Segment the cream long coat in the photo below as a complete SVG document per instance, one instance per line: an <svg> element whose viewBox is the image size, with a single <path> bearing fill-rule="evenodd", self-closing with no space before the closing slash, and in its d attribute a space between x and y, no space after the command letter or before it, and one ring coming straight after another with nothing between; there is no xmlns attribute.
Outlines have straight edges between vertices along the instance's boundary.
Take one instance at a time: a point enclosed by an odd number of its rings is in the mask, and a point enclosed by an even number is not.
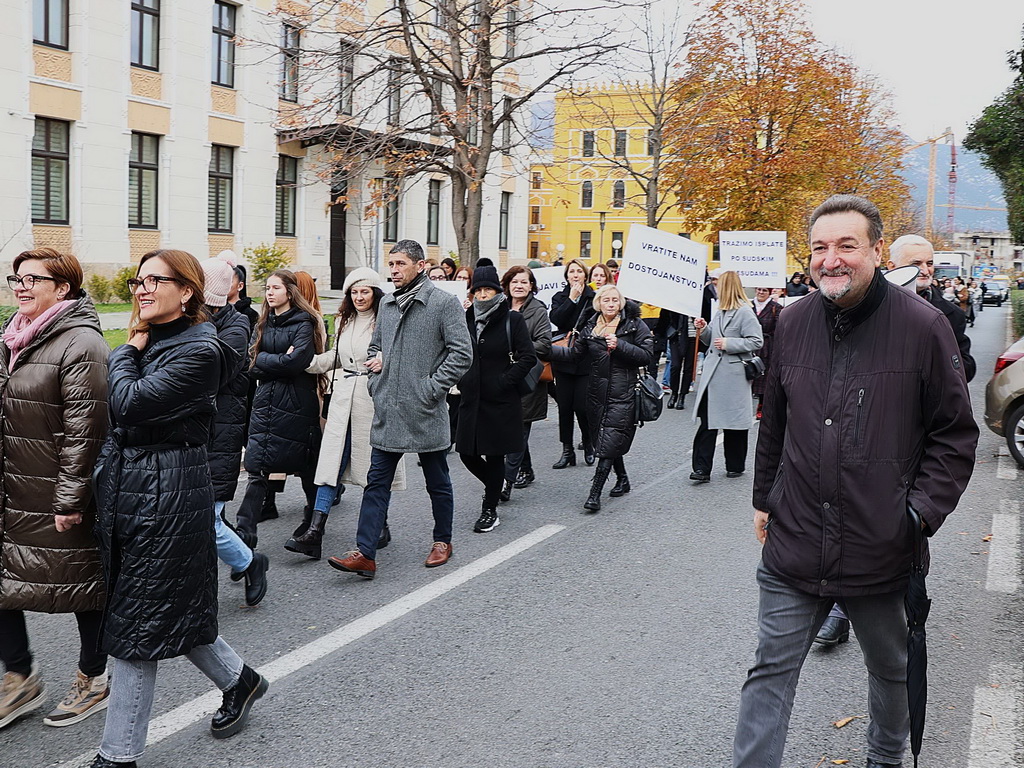
<svg viewBox="0 0 1024 768"><path fill-rule="evenodd" d="M347 430L351 427L351 459L341 479L341 483L352 484L365 488L371 457L369 438L374 412L373 401L367 390L367 375L347 376L348 373L365 370L363 365L367 358L367 351L374 329L374 317L370 312L356 316L338 336L335 348L315 356L306 372L324 375L334 384L314 480L317 485L336 485L342 460ZM405 490L404 457L398 465L392 490Z"/></svg>

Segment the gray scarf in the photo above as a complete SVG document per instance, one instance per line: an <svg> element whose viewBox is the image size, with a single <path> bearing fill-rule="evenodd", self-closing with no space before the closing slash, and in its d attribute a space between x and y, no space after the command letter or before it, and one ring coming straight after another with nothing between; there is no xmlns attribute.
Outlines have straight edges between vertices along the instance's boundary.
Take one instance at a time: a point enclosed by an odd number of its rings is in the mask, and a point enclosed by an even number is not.
<svg viewBox="0 0 1024 768"><path fill-rule="evenodd" d="M498 293L494 297L484 300L474 299L473 304L475 320L478 339L480 334L490 317L505 301L506 297L504 293Z"/></svg>
<svg viewBox="0 0 1024 768"><path fill-rule="evenodd" d="M394 295L399 306L400 312L404 313L410 304L412 300L417 294L422 286L428 280L426 270L419 273L415 279L407 285L395 290Z"/></svg>

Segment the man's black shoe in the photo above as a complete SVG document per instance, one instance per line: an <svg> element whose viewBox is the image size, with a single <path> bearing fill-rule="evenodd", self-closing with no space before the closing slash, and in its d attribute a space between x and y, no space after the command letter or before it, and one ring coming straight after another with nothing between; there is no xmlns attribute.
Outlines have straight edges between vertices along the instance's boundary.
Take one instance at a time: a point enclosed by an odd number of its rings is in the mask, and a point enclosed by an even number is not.
<svg viewBox="0 0 1024 768"><path fill-rule="evenodd" d="M378 549L386 548L390 543L392 539L389 527L386 523L378 539L376 547Z"/></svg>
<svg viewBox="0 0 1024 768"><path fill-rule="evenodd" d="M814 640L814 643L829 647L849 641L850 623L848 619L843 619L830 616L826 619Z"/></svg>
<svg viewBox="0 0 1024 768"><path fill-rule="evenodd" d="M235 734L243 728L248 718L252 705L267 692L269 685L268 681L245 664L239 680L232 688L224 692L222 705L214 715L211 724L212 735L216 738L226 738Z"/></svg>
<svg viewBox="0 0 1024 768"><path fill-rule="evenodd" d="M108 760L100 755L98 753L94 761L90 764L90 768L137 768L137 764L136 761L126 762L116 762Z"/></svg>
<svg viewBox="0 0 1024 768"><path fill-rule="evenodd" d="M690 480L694 481L694 484L699 484L708 483L710 480L710 475L705 473L697 472L691 472L689 476Z"/></svg>
<svg viewBox="0 0 1024 768"><path fill-rule="evenodd" d="M267 589L267 572L269 568L269 561L266 555L258 552L253 552L252 560L249 566L243 573L245 581L245 599L246 605L252 607L258 605L265 596Z"/></svg>
<svg viewBox="0 0 1024 768"><path fill-rule="evenodd" d="M727 471L726 475L728 479L729 478L737 478L743 475L745 471L741 470L739 471Z"/></svg>

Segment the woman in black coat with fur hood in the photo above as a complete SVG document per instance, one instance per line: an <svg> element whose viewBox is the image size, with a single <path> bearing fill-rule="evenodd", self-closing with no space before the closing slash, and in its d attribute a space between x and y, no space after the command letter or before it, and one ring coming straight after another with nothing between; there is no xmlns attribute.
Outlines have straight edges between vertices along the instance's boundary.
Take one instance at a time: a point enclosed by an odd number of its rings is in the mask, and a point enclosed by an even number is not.
<svg viewBox="0 0 1024 768"><path fill-rule="evenodd" d="M497 506L504 476L505 455L523 450L523 414L520 385L537 361L533 343L522 314L510 311L510 302L503 292L494 267L486 266L474 270L471 292L473 301L465 316L474 342L474 355L472 365L459 384L461 399L456 439L456 447L466 468L484 483L484 496L481 514L474 527L475 532L488 532L499 524Z"/></svg>
<svg viewBox="0 0 1024 768"><path fill-rule="evenodd" d="M593 300L594 316L589 320L571 349L553 348L553 353L589 363L589 384L587 394L587 417L598 462L590 493L583 507L590 512L599 511L601 493L611 470L615 470L617 481L609 495L616 497L628 493L630 486L622 458L629 451L636 430L635 407L635 390L638 379L638 369L652 365L653 336L647 325L641 320L638 305L625 299L616 286L609 284L598 289Z"/></svg>

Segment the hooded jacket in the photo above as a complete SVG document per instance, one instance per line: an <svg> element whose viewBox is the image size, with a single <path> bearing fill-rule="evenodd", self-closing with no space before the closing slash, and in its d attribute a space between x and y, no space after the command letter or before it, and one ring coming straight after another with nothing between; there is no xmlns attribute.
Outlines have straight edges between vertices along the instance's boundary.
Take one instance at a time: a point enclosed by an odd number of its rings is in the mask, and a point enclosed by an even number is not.
<svg viewBox="0 0 1024 768"><path fill-rule="evenodd" d="M619 458L629 452L636 429L636 386L638 379L638 368L652 365L654 337L647 324L640 319L639 305L627 300L620 316L619 324L616 329L617 346L609 353L606 339L592 335L599 317L596 312L586 324L577 342L571 349L553 348L553 354L563 358L570 354L574 360L587 364L589 376L586 407L588 421L591 427L596 455L600 458Z"/></svg>
<svg viewBox="0 0 1024 768"><path fill-rule="evenodd" d="M296 473L314 469L321 436L319 419L320 411L316 376L305 372L315 355L314 337L318 320L303 310L293 308L279 315L270 312L251 373L259 382L253 402L245 460L245 470L254 473Z"/></svg>
<svg viewBox="0 0 1024 768"><path fill-rule="evenodd" d="M111 429L96 472L99 535L108 591L102 646L113 657L128 660L156 660L184 655L197 646L211 643L217 638L217 558L214 530L214 496L206 450L217 399L235 355L218 338L212 323L199 323L171 337L150 344L142 353L126 343L111 353L109 367L109 405Z"/></svg>
<svg viewBox="0 0 1024 768"><path fill-rule="evenodd" d="M867 295L857 306L840 312L818 292L785 309L779 316L756 453L753 506L770 514L762 556L765 568L797 589L821 596L854 596L904 590L912 561L913 540L908 505L920 514L931 536L955 508L972 474L978 429L972 413L962 363L950 326L942 314L914 293L889 284L877 273Z"/></svg>
<svg viewBox="0 0 1024 768"><path fill-rule="evenodd" d="M208 452L211 475L214 487L215 501L231 502L236 492L240 471L242 447L245 441L247 409L246 399L249 387L249 356L250 326L246 317L229 304L212 315L211 320L217 331L217 335L233 353L229 357L224 383L217 396L217 409L212 426Z"/></svg>
<svg viewBox="0 0 1024 768"><path fill-rule="evenodd" d="M0 514L0 608L61 613L101 609L105 595L98 545L94 532L95 513L90 478L107 430L107 358L110 351L101 334L98 317L90 298L82 297L49 325L18 355L14 369L8 369L9 351L0 340L0 408L2 412L2 438L0 442L0 480L4 486ZM82 513L82 522L62 533L55 529L54 516Z"/></svg>

